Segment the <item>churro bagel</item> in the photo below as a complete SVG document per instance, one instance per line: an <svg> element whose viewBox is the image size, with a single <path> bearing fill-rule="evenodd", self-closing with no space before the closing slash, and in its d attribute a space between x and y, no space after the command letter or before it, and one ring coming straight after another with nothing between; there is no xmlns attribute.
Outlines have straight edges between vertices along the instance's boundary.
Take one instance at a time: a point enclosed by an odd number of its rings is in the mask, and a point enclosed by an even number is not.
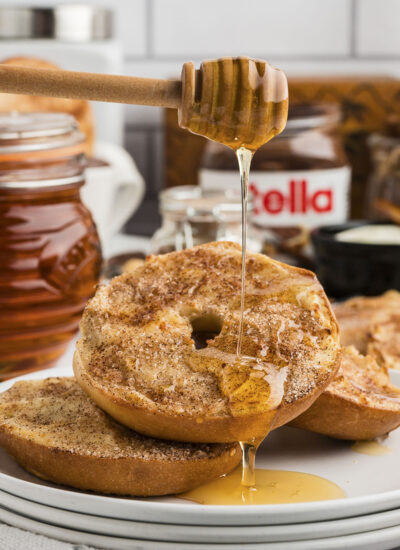
<svg viewBox="0 0 400 550"><path fill-rule="evenodd" d="M370 297L360 296L338 303L333 304L333 309L340 327L340 338L342 346L355 346L362 354L366 354L371 333L377 329L377 326L388 321L392 315L400 312L400 292L394 290L390 290L379 296Z"/></svg>
<svg viewBox="0 0 400 550"><path fill-rule="evenodd" d="M354 346L344 348L342 362L338 373L334 379L310 408L292 422L293 426L305 429L340 439L361 440L370 439L384 435L396 428L400 425L400 389L391 384L387 368L378 364L372 356L365 356L359 353Z"/></svg>
<svg viewBox="0 0 400 550"><path fill-rule="evenodd" d="M0 445L24 468L37 476L53 482L92 491L125 495L148 496L184 492L231 471L240 462L241 456L238 444L192 444L160 441L140 435L118 424L94 404L92 400L84 393L73 378L51 378L44 380L17 381L12 388L0 395Z"/></svg>
<svg viewBox="0 0 400 550"><path fill-rule="evenodd" d="M371 325L369 329L368 336L367 353L373 356L379 364L384 365L388 368L400 370L400 308L396 314L388 315L385 320Z"/></svg>
<svg viewBox="0 0 400 550"><path fill-rule="evenodd" d="M147 259L143 266L113 279L108 286L100 286L86 307L80 326L82 336L78 342L74 358L74 370L78 382L97 404L117 420L143 434L166 439L199 442L251 441L264 438L270 429L286 423L309 407L327 385L336 372L340 358L338 327L325 294L313 273L280 263L260 254L248 254L246 265L247 274L242 356L236 357L240 315L241 246L230 242L218 242Z"/></svg>

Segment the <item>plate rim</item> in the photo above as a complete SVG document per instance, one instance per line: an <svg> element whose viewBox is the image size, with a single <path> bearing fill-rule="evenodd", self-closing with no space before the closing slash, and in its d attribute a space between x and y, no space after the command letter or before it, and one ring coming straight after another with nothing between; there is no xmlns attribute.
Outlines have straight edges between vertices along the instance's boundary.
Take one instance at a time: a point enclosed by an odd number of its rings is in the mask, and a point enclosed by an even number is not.
<svg viewBox="0 0 400 550"><path fill-rule="evenodd" d="M168 528L180 531L179 538L174 538L169 532L165 540L165 530L161 536L160 541L184 542L184 537L189 536L190 531L196 530L197 534L200 528L203 532L196 542L203 543L213 543L217 537L222 542L244 542L291 542L364 533L392 527L400 526L400 508L368 515L317 522L308 522L300 524L263 525L251 527L252 540L249 540L249 526L212 526L208 525L162 524L155 522L142 522L113 518L85 513L80 513L41 504L0 490L0 495L6 495L7 500L2 503L3 507L17 514L39 521L46 516L46 522L56 526L67 528L71 525L80 530L82 524L77 526L74 520L77 515L82 516L81 521L86 522L94 517L96 522L103 524L107 520L107 526L103 529L109 529L111 520L114 533L104 532L93 523L81 530L90 533L115 536L133 537L135 533L129 535L127 531L121 535L121 527L125 524L132 524L132 529L139 529L141 523L150 528ZM67 515L64 519L60 517L49 519L50 513L45 509L56 510ZM25 502L29 503L28 510L22 508ZM373 522L375 522L373 527L367 528ZM289 538L284 538L289 531ZM367 521L368 525L361 524ZM145 538L144 534L138 536ZM39 510L34 508L39 505Z"/></svg>
<svg viewBox="0 0 400 550"><path fill-rule="evenodd" d="M156 542L158 547L167 550L176 548L196 550L204 550L210 547L208 543L174 542L167 542L139 539L128 539L121 537L111 537L104 535L98 535L55 526L44 522L40 522L15 513L0 505L0 522L5 512L8 517L6 521L9 525L15 525L9 516L20 519L18 527L50 537L74 543L98 545L106 542L109 544L117 540L129 543L124 548L132 550L132 543L139 543L142 549L153 549ZM375 538L372 544L392 542L394 532L397 539L400 534L400 525L394 527L356 534L300 541L261 543L227 543L217 544L221 550L230 550L234 548L258 549L285 550L289 549L298 550L318 550L322 548L326 550L351 549L361 549L360 543L368 543L367 547L361 547L371 549L376 547L371 545L371 538ZM58 534L50 534L39 531L35 525L44 526L51 530L53 529L63 534L78 535L80 540L69 541ZM82 540L82 535L92 538L91 542ZM92 541L93 539L109 539L102 541ZM20 527L22 521L26 524ZM99 548L110 548L103 546Z"/></svg>

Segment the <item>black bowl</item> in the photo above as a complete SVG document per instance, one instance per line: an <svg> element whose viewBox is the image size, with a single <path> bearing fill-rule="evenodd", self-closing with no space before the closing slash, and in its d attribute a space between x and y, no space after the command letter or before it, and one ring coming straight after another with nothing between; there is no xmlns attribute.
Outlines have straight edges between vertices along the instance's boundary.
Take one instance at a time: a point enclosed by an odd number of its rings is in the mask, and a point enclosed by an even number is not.
<svg viewBox="0 0 400 550"><path fill-rule="evenodd" d="M400 245L383 245L346 242L342 242L335 239L335 234L345 230L363 225L380 223L378 222L352 221L344 224L324 226L314 230L311 235L315 251L316 271L318 277L328 295L335 298L345 298L356 295L378 295L389 289L395 289L400 290Z"/></svg>

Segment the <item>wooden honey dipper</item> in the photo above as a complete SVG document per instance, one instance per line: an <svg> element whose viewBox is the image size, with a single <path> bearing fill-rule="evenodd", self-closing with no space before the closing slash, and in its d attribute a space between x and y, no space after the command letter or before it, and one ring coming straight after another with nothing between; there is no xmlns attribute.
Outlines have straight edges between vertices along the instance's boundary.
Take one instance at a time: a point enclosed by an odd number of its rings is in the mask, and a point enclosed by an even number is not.
<svg viewBox="0 0 400 550"><path fill-rule="evenodd" d="M267 62L243 57L204 61L199 70L195 70L193 62L183 64L181 80L165 80L58 70L36 69L0 64L0 92L90 100L178 108L179 126L234 148L245 147L253 151L284 129L287 117L288 93L286 77L283 72L270 66Z"/></svg>

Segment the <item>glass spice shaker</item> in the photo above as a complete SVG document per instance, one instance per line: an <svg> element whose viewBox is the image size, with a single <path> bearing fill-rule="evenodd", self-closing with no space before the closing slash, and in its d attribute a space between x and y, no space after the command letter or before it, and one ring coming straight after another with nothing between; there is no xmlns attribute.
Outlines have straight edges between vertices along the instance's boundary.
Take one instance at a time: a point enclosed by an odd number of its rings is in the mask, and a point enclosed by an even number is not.
<svg viewBox="0 0 400 550"><path fill-rule="evenodd" d="M0 379L51 366L58 359L77 330L82 311L99 278L101 263L101 255L99 239L90 213L80 200L80 189L85 181L84 137L79 131L73 117L64 114L48 113L6 114L0 116Z"/></svg>
<svg viewBox="0 0 400 550"><path fill-rule="evenodd" d="M203 190L198 186L178 186L162 191L160 195L160 210L162 217L162 225L156 232L151 240L150 249L151 254L160 254L183 249L213 241L232 241L241 244L241 200L240 193L231 190L214 192ZM262 248L262 233L252 225L252 199L250 195L248 203L248 213L249 223L247 239L248 250L252 252L260 252Z"/></svg>

